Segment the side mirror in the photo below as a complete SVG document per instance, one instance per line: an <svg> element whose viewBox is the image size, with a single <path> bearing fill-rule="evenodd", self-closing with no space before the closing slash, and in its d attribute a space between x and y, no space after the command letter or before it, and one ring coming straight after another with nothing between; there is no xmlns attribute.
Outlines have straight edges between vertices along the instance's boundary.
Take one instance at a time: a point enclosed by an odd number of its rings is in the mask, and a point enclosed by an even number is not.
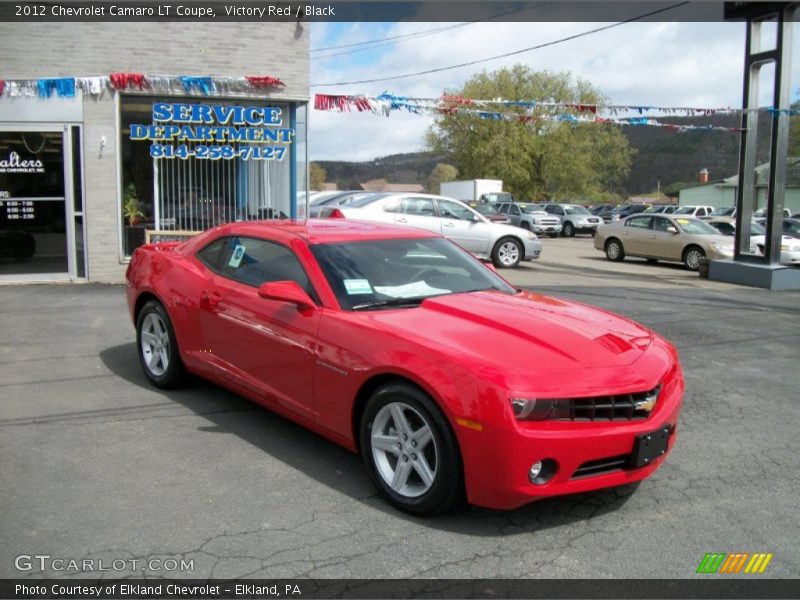
<svg viewBox="0 0 800 600"><path fill-rule="evenodd" d="M294 305L302 312L315 309L316 305L306 292L295 281L287 280L286 281L268 282L261 285L258 290L258 295L262 298L270 300L289 303Z"/></svg>
<svg viewBox="0 0 800 600"><path fill-rule="evenodd" d="M673 234L678 234L678 231L676 227L669 225L671 226L667 226L666 231Z"/></svg>

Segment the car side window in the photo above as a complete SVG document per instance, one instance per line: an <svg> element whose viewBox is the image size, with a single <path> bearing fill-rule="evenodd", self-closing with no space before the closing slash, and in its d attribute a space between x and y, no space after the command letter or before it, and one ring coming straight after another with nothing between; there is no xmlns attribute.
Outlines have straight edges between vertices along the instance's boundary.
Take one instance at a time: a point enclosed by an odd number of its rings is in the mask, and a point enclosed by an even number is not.
<svg viewBox="0 0 800 600"><path fill-rule="evenodd" d="M653 229L657 231L666 232L668 231L668 227L672 226L672 223L668 219L661 217L654 217L653 224Z"/></svg>
<svg viewBox="0 0 800 600"><path fill-rule="evenodd" d="M509 210L509 213L514 215L518 215L520 214L520 210L518 206L511 206Z"/></svg>
<svg viewBox="0 0 800 600"><path fill-rule="evenodd" d="M219 272L222 253L226 247L229 238L223 237L207 245L196 253L196 257L211 270L215 272Z"/></svg>
<svg viewBox="0 0 800 600"><path fill-rule="evenodd" d="M441 217L469 221L475 220L474 215L468 208L451 201L443 200L438 200L439 209Z"/></svg>
<svg viewBox="0 0 800 600"><path fill-rule="evenodd" d="M411 198L404 198L401 202L401 212L408 215L427 216L435 216L433 201L428 198L409 197Z"/></svg>
<svg viewBox="0 0 800 600"><path fill-rule="evenodd" d="M625 222L625 227L630 227L648 229L652 220L652 216L638 216L632 218Z"/></svg>
<svg viewBox="0 0 800 600"><path fill-rule="evenodd" d="M697 209L696 216L705 216L706 214L706 209L702 207Z"/></svg>
<svg viewBox="0 0 800 600"><path fill-rule="evenodd" d="M496 207L497 211L503 214L508 214L510 209L510 205L503 203L501 203L496 205Z"/></svg>
<svg viewBox="0 0 800 600"><path fill-rule="evenodd" d="M298 283L312 298L316 299L316 295L305 271L293 252L287 247L268 241L256 238L234 237L228 238L223 254L220 273L223 277L257 288L264 283L289 280Z"/></svg>
<svg viewBox="0 0 800 600"><path fill-rule="evenodd" d="M395 199L387 202L383 207L384 212L393 213L398 213L402 212L401 209L401 204L399 200Z"/></svg>

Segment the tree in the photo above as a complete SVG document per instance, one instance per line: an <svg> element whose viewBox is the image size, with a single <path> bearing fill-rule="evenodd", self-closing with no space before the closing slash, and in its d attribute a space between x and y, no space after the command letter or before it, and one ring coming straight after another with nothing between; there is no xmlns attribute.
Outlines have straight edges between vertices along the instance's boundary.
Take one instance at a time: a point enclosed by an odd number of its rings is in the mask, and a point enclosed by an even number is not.
<svg viewBox="0 0 800 600"><path fill-rule="evenodd" d="M527 107L501 107L493 105L479 110L501 111L510 118L499 120L487 120L476 114L455 113L438 115L427 135L428 144L432 150L452 157L463 179L480 178L502 179L506 190L521 198L538 200L545 198L565 199L584 196L611 189L623 181L630 168L632 153L627 140L616 127L608 124L555 121L547 117L565 112L551 107L534 107L532 114ZM527 66L519 64L512 67L472 76L462 88L447 93L467 99L491 99L500 97L505 100L551 102L585 105L604 103L604 97L586 81L579 79L574 83L570 74L533 70ZM516 118L523 115L535 117L527 123ZM571 114L580 114L577 107Z"/></svg>
<svg viewBox="0 0 800 600"><path fill-rule="evenodd" d="M311 163L309 172L310 184L310 190L322 190L324 184L326 180L327 174L324 168L315 163Z"/></svg>
<svg viewBox="0 0 800 600"><path fill-rule="evenodd" d="M428 176L427 185L427 189L429 193L436 194L440 194L440 185L442 182L455 180L458 176L458 171L454 166L443 163L437 163L437 164Z"/></svg>

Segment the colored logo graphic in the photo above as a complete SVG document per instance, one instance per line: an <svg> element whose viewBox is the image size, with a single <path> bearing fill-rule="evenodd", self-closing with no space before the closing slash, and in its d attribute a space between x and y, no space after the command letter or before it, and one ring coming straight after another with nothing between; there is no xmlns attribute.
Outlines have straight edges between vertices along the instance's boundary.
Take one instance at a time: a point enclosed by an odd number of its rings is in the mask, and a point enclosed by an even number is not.
<svg viewBox="0 0 800 600"><path fill-rule="evenodd" d="M749 574L762 574L766 569L773 556L773 553L706 553L696 572L704 574L738 574L742 573Z"/></svg>

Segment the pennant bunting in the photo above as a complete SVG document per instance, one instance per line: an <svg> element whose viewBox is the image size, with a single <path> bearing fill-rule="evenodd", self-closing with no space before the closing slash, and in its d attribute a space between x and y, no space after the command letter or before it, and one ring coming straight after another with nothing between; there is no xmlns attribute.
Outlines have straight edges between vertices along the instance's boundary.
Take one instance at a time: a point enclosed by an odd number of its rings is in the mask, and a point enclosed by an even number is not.
<svg viewBox="0 0 800 600"><path fill-rule="evenodd" d="M285 84L279 79L275 77L269 76L245 76L246 80L254 87L258 88L269 87L285 87Z"/></svg>
<svg viewBox="0 0 800 600"><path fill-rule="evenodd" d="M400 111L418 115L428 114L442 116L459 114L470 115L482 120L502 120L529 123L551 122L572 124L601 123L622 126L645 126L660 127L670 131L715 131L742 132L742 128L707 125L685 125L661 122L652 116L654 112L664 116L709 116L718 114L740 115L747 111L729 108L669 107L645 105L627 105L572 103L545 101L493 99L489 100L473 99L455 95L445 94L437 98L401 96L385 92L377 96L316 94L314 105L317 110L338 112L367 111L388 116L393 112ZM800 111L777 111L794 114ZM747 109L752 112L762 109Z"/></svg>

